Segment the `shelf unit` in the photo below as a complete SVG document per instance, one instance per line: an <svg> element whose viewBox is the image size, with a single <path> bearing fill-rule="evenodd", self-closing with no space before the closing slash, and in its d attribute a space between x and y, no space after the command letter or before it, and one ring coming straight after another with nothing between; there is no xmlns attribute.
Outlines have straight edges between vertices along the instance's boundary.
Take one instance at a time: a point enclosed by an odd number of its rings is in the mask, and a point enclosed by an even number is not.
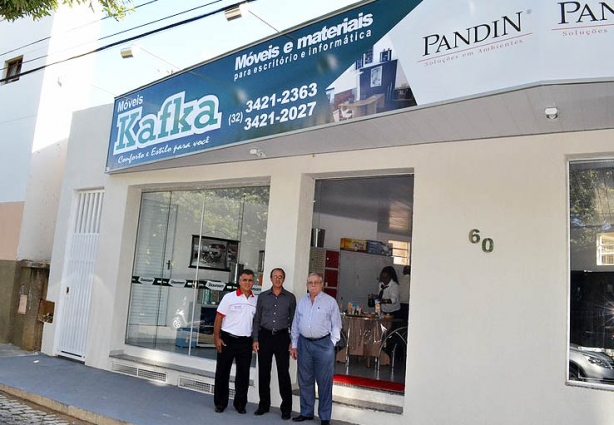
<svg viewBox="0 0 614 425"><path fill-rule="evenodd" d="M322 274L324 277L324 292L337 299L339 268L339 251L324 248L312 247L310 253L310 272L316 272Z"/></svg>

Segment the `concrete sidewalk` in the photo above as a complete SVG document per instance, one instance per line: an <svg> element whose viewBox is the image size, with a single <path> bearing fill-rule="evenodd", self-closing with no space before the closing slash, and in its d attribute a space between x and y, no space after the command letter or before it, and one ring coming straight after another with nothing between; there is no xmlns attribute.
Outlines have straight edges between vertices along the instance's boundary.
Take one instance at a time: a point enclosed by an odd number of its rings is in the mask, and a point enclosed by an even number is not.
<svg viewBox="0 0 614 425"><path fill-rule="evenodd" d="M249 404L245 415L238 414L231 406L222 414L214 413L213 396L86 366L80 363L60 358L22 351L8 344L0 344L0 390L85 421L103 425L131 424L135 425L210 424L222 422L226 425L255 424L291 424L291 421L283 421L278 408L262 416L253 416L257 404ZM306 424L320 424L318 418ZM344 424L339 421L331 421L336 425Z"/></svg>

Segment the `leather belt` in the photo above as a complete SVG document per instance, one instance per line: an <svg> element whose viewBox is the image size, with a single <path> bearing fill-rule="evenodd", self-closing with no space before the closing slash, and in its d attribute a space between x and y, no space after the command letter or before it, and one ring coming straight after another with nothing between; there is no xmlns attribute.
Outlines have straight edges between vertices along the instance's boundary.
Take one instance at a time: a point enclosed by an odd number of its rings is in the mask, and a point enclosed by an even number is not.
<svg viewBox="0 0 614 425"><path fill-rule="evenodd" d="M302 337L311 342L319 341L324 339L331 336L329 335L331 334L327 334L325 335L320 337L314 338Z"/></svg>
<svg viewBox="0 0 614 425"><path fill-rule="evenodd" d="M287 334L288 332L287 328L275 330L271 330L264 327L260 327L260 332L268 333L268 334L272 335Z"/></svg>
<svg viewBox="0 0 614 425"><path fill-rule="evenodd" d="M221 335L223 336L227 336L234 339L240 340L247 339L251 339L251 336L240 336L229 333L225 331L221 331Z"/></svg>

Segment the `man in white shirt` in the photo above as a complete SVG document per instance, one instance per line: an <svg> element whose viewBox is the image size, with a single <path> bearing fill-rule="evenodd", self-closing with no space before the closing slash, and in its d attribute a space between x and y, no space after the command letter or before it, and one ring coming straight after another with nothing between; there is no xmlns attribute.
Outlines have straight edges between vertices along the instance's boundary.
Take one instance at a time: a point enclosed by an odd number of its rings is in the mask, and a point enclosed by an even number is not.
<svg viewBox="0 0 614 425"><path fill-rule="evenodd" d="M222 299L218 307L214 327L214 339L217 352L217 360L215 378L214 396L215 412L222 413L228 405L229 395L229 386L230 374L233 361L236 361L235 392L233 405L239 414L246 414L247 395L249 384L249 374L252 357L252 322L256 310L257 298L252 292L254 272L245 268L239 279L239 290L226 294Z"/></svg>

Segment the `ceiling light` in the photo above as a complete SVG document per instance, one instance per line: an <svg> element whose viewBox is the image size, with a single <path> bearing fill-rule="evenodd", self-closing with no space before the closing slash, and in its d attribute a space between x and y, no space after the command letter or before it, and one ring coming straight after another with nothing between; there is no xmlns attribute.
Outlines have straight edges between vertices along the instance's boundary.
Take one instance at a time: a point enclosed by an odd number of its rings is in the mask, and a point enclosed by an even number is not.
<svg viewBox="0 0 614 425"><path fill-rule="evenodd" d="M258 158L266 158L267 156L265 152L260 149L256 148L251 148L249 151L250 155L256 156Z"/></svg>
<svg viewBox="0 0 614 425"><path fill-rule="evenodd" d="M550 120L554 120L558 118L558 108L554 107L549 107L544 110L546 117Z"/></svg>

